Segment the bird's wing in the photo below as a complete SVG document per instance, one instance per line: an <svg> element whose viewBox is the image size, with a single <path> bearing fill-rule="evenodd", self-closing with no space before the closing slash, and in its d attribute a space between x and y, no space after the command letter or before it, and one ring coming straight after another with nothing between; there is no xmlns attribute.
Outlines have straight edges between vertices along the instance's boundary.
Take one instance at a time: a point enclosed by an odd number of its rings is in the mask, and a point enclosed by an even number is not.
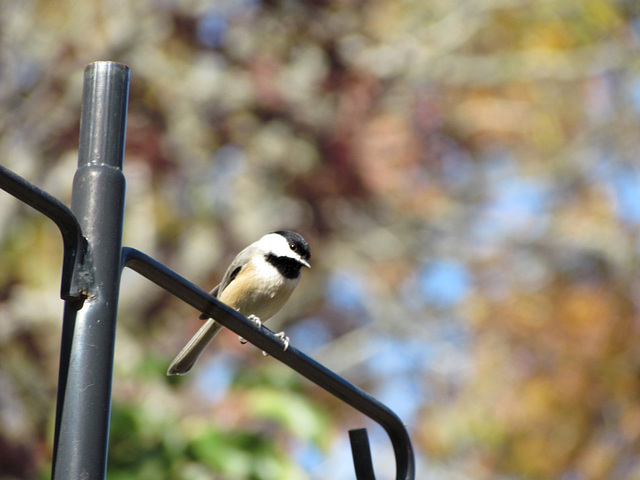
<svg viewBox="0 0 640 480"><path fill-rule="evenodd" d="M216 286L209 294L217 298L224 290L236 277L241 270L257 252L256 253L257 248L252 245L250 245L242 250L234 259L227 269L219 285ZM208 319L208 315L201 314L199 319Z"/></svg>

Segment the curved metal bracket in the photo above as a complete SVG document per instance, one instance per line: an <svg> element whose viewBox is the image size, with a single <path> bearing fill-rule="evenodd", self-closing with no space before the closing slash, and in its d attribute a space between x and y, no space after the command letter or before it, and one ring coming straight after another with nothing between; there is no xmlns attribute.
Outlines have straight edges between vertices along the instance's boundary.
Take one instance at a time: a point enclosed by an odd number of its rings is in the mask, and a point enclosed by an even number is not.
<svg viewBox="0 0 640 480"><path fill-rule="evenodd" d="M58 227L62 235L64 249L61 288L61 297L65 300L81 300L85 295L87 280L90 271L86 261L87 243L77 219L70 209L57 199L0 164L0 188L22 201L51 219Z"/></svg>
<svg viewBox="0 0 640 480"><path fill-rule="evenodd" d="M413 480L415 476L414 454L409 436L404 424L396 414L383 404L362 390L309 357L292 345L283 351L281 340L265 327L260 328L233 309L225 305L200 288L140 251L124 246L122 252L123 265L137 272L203 313L211 317L260 349L277 359L338 398L350 405L382 426L389 436L394 450L396 461L396 480ZM350 431L355 466L358 480L374 480L366 429Z"/></svg>

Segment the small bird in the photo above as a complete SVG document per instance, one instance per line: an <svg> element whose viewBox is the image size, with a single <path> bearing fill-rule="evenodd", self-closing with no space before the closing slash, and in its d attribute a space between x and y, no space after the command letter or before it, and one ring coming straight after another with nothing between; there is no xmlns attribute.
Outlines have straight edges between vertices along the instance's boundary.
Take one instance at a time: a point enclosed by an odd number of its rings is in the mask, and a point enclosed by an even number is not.
<svg viewBox="0 0 640 480"><path fill-rule="evenodd" d="M302 267L309 267L310 249L306 240L298 233L286 230L281 230L267 234L241 251L229 265L220 284L213 289L210 294L247 317L259 326L282 308L299 282ZM167 371L167 375L183 375L189 372L204 349L223 326L203 314L199 318L207 321L178 354ZM283 340L285 351L288 346L288 338L284 336L284 332L279 332L278 336Z"/></svg>

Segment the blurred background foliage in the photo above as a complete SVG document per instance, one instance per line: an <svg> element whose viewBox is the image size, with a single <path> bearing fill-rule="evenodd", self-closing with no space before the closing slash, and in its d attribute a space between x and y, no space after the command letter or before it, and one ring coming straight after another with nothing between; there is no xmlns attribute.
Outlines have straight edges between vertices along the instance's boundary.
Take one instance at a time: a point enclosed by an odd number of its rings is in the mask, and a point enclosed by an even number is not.
<svg viewBox="0 0 640 480"><path fill-rule="evenodd" d="M289 304L268 326L286 330L295 345L385 402L407 422L416 449L419 479L640 479L640 284L636 278L640 216L640 4L630 0L398 0L358 1L0 0L0 162L68 204L76 160L83 65L100 59L128 63L132 72L125 169L128 184L124 243L146 252L206 289L214 286L236 251L268 231L285 227L303 232L313 247L312 265ZM378 478L394 478L393 454L382 430L226 331L187 378L167 378L164 373L173 356L199 326L198 315L132 272L124 273L116 349L113 414L108 479L353 479L346 429L368 426ZM45 479L49 474L62 303L58 297L62 247L56 227L4 193L0 204L0 479Z"/></svg>

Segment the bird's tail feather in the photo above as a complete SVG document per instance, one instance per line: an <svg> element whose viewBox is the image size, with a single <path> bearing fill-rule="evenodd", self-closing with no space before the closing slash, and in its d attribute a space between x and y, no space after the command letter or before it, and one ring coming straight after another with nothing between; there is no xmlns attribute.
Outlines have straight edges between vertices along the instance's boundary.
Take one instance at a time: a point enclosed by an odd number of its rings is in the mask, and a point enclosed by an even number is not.
<svg viewBox="0 0 640 480"><path fill-rule="evenodd" d="M223 326L211 319L209 319L198 331L179 353L168 368L167 375L183 375L189 372L202 352Z"/></svg>

